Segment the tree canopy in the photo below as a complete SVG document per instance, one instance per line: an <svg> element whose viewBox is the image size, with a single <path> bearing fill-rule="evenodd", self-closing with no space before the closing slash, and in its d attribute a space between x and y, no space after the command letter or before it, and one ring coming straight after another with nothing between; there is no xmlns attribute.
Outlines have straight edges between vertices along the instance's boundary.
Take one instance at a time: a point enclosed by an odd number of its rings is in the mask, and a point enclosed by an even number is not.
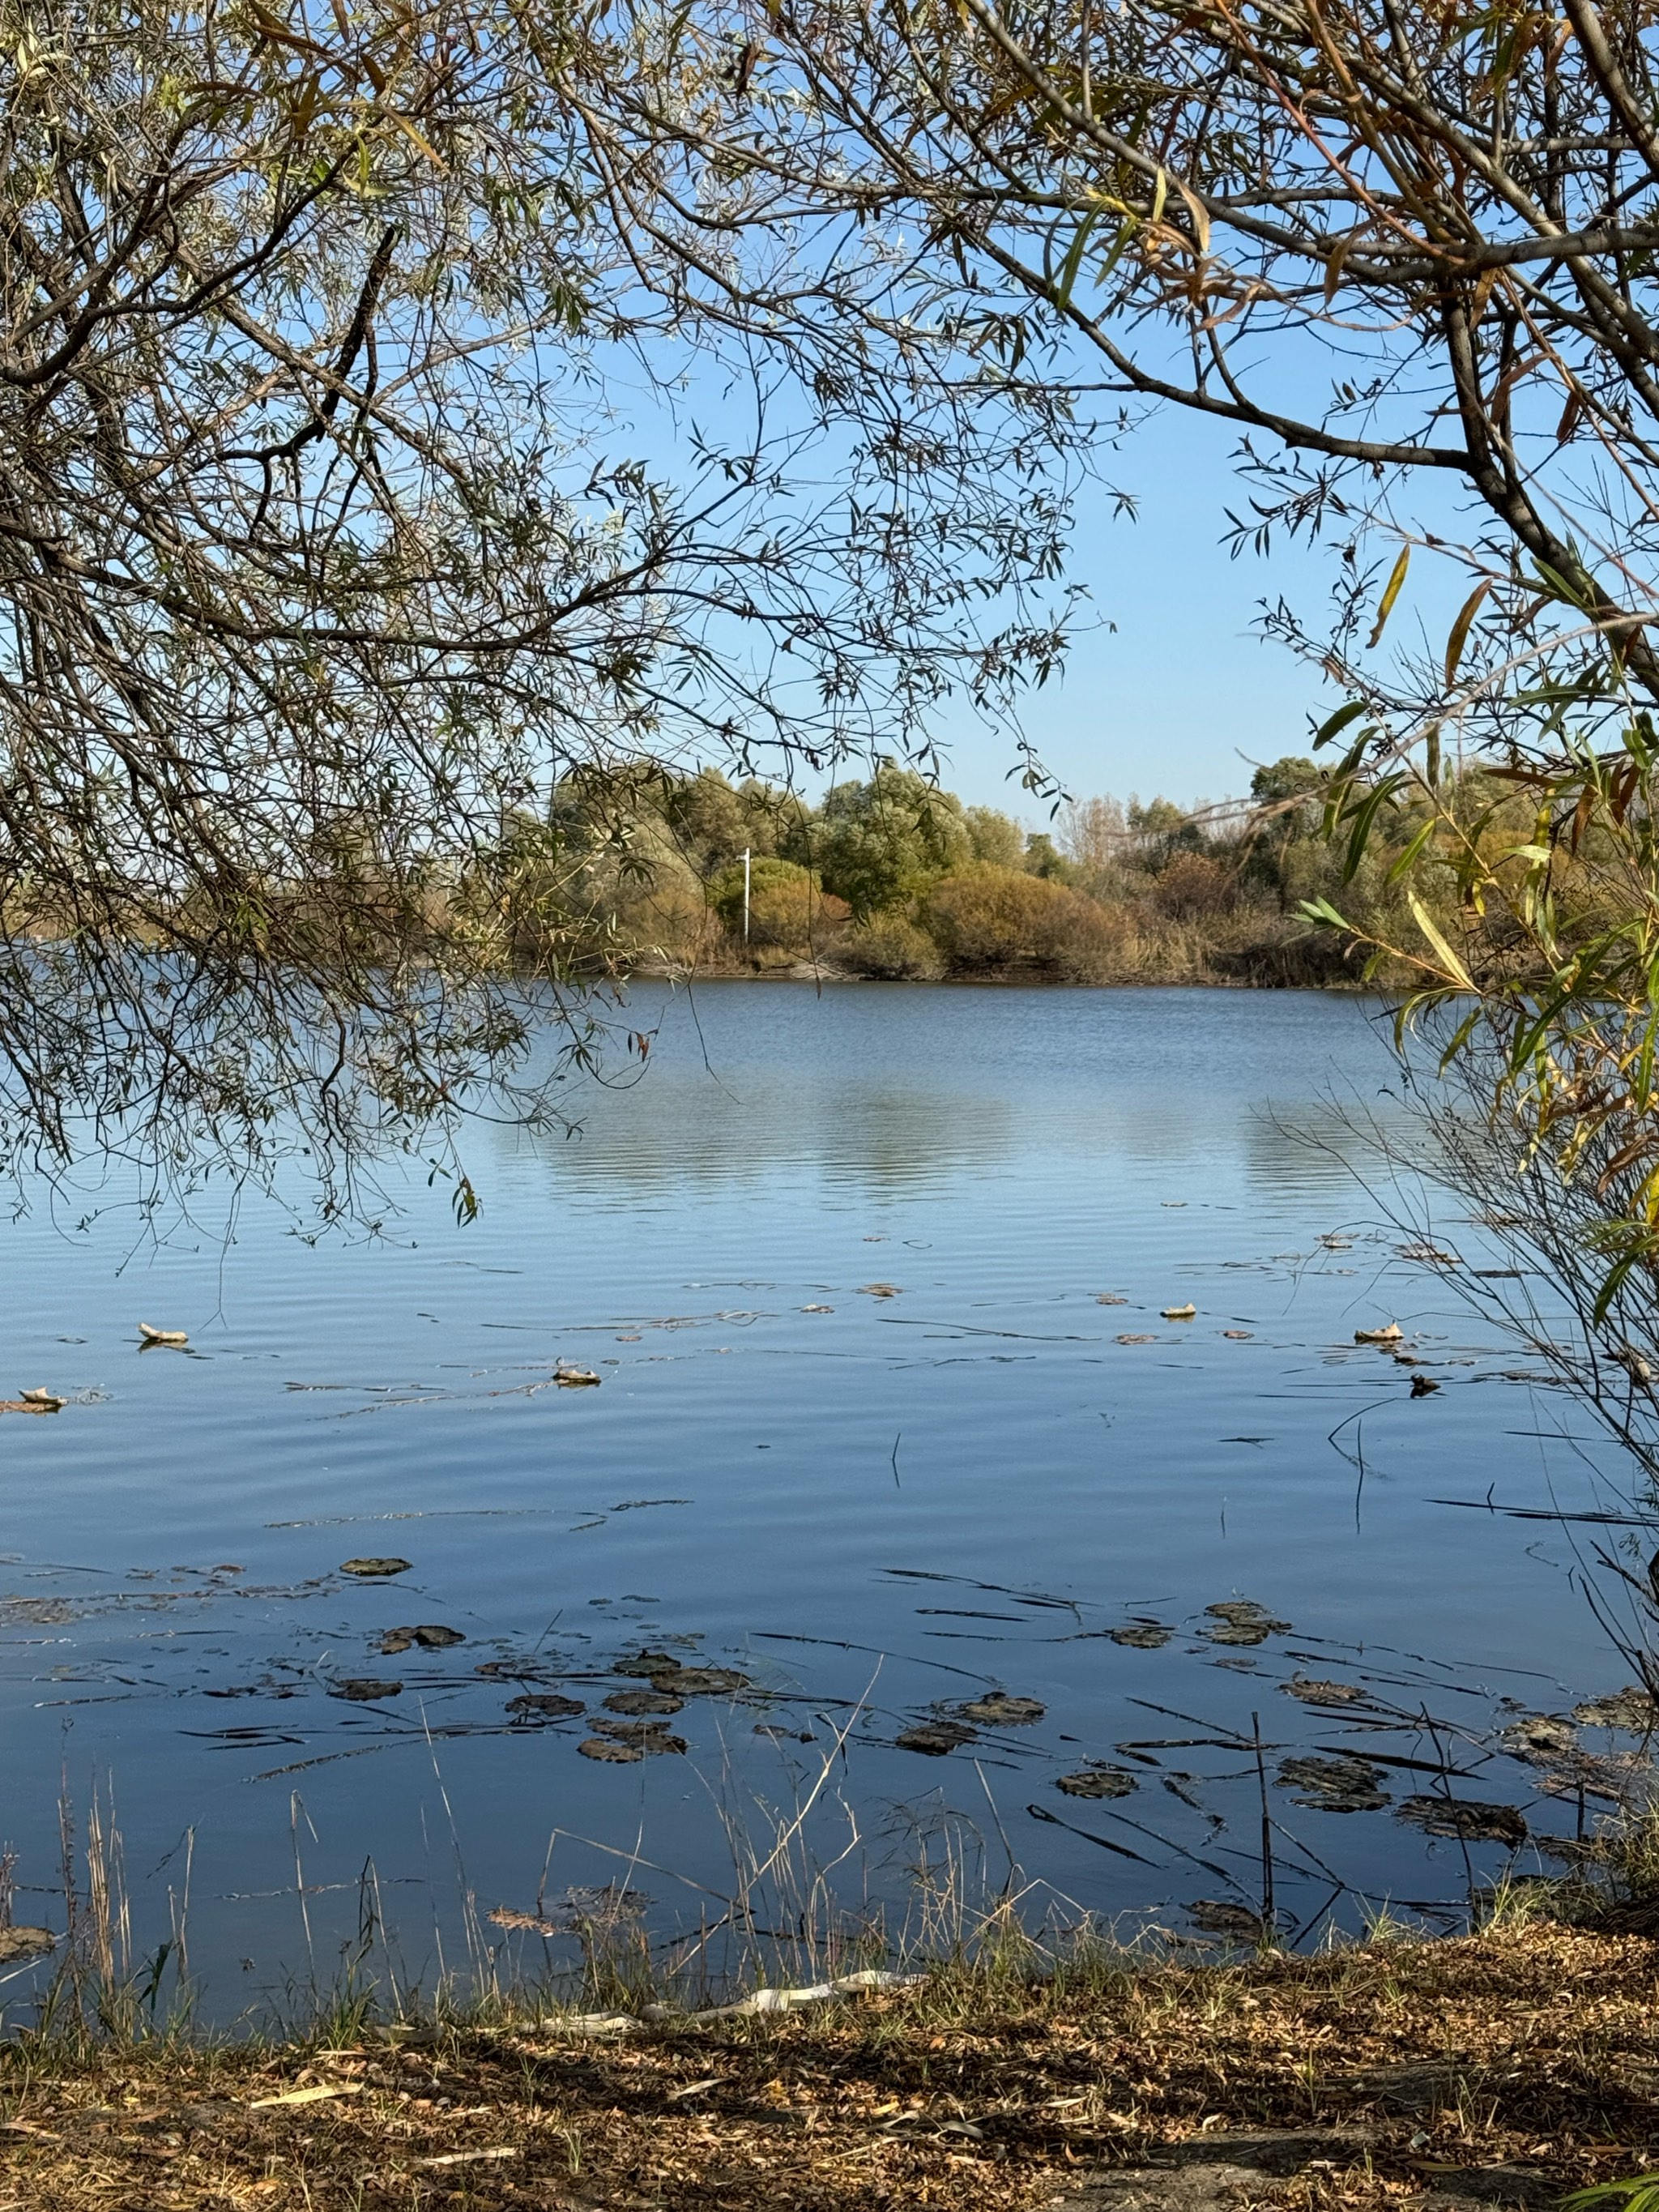
<svg viewBox="0 0 1659 2212"><path fill-rule="evenodd" d="M878 743L927 757L930 708L958 690L995 712L1058 651L1051 580L1063 501L1036 483L1036 460L1070 434L1047 395L953 377L935 343L892 320L868 257L815 327L773 305L799 253L726 220L747 192L719 127L705 151L683 128L734 112L726 48L690 59L640 18L618 44L590 12L493 0L240 0L199 11L161 0L5 0L0 21L0 1143L15 1163L113 1149L155 1178L305 1153L327 1210L352 1203L350 1163L368 1146L432 1139L470 1103L531 1116L551 1109L557 1061L532 1047L556 1000L501 978L496 866L506 820L576 771L685 757L828 765ZM586 1049L583 1013L567 1002L566 1049Z"/></svg>

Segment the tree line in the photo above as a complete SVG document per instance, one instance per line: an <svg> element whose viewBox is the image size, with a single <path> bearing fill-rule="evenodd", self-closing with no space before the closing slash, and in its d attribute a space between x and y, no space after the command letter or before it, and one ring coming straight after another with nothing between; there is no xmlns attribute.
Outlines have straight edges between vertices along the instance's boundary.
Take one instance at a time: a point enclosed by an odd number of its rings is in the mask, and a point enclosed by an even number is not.
<svg viewBox="0 0 1659 2212"><path fill-rule="evenodd" d="M896 980L995 979L1094 984L1149 982L1407 988L1413 901L1457 930L1455 906L1422 857L1424 809L1396 808L1363 844L1331 836L1332 781L1309 756L1285 756L1254 771L1246 798L1188 809L1164 798L1066 800L1037 830L994 807L967 805L936 781L890 759L830 787L817 802L757 776L734 781L719 769L569 777L556 787L543 814L511 819L489 880L489 901L500 918L499 957L521 972L576 980L638 975L811 974ZM1517 811L1515 796L1473 769L1455 779L1458 817ZM1501 932L1492 931L1477 958L1502 962ZM1349 922L1340 931L1322 919L1339 898Z"/></svg>

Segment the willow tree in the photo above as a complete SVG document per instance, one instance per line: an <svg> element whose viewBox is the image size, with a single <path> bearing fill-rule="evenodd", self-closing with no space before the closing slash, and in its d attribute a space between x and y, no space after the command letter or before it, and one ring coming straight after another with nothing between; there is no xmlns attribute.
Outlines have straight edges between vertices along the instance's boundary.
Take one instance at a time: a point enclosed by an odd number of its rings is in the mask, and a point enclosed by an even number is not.
<svg viewBox="0 0 1659 2212"><path fill-rule="evenodd" d="M114 1152L155 1187L215 1165L264 1174L300 1152L325 1211L352 1203L355 1164L388 1143L441 1147L466 1109L544 1114L568 1057L592 1048L593 1013L550 976L504 972L501 878L552 789L688 756L783 772L877 744L926 754L929 709L956 690L994 708L1059 649L1042 589L1054 570L1064 501L1024 483L1072 435L1055 395L1012 376L965 375L949 341L903 331L888 315L878 257L827 284L811 245L817 321L781 316L772 295L799 258L779 228L745 232L727 218L743 189L721 131L691 147L678 127L732 114L731 56L715 49L692 64L644 22L612 40L591 8L504 0L0 0L0 1148L15 1168ZM678 125L638 135L617 172L617 114L641 99Z"/></svg>
<svg viewBox="0 0 1659 2212"><path fill-rule="evenodd" d="M1330 548L1333 602L1322 611L1272 602L1266 623L1335 685L1343 703L1317 733L1328 772L1328 824L1354 867L1387 810L1416 817L1401 857L1418 928L1389 952L1416 969L1409 1014L1436 1013L1513 1172L1567 1179L1584 1197L1556 1261L1577 1276L1592 1328L1653 1345L1659 1249L1659 858L1653 829L1659 733L1659 9L1646 1L1401 6L1396 0L713 0L712 12L672 19L680 41L726 40L739 114L720 131L755 204L841 210L853 240L881 240L892 294L915 331L945 333L986 366L1094 405L1186 410L1237 431L1238 543L1317 537ZM634 112L691 149L712 144L702 122L638 101Z"/></svg>

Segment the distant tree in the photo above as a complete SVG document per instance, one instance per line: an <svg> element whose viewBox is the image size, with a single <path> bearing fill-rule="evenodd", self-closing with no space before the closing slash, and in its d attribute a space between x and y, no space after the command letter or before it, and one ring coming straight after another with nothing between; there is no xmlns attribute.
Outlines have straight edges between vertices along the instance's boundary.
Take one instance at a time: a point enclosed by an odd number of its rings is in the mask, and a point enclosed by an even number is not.
<svg viewBox="0 0 1659 2212"><path fill-rule="evenodd" d="M1021 863L1029 874L1068 884L1074 876L1072 863L1057 848L1052 836L1047 832L1032 832L1026 837Z"/></svg>
<svg viewBox="0 0 1659 2212"><path fill-rule="evenodd" d="M810 837L825 887L844 900L860 919L906 905L946 869L970 855L970 839L959 802L923 776L883 761L867 782L836 785L826 796Z"/></svg>
<svg viewBox="0 0 1659 2212"><path fill-rule="evenodd" d="M1001 867L1018 868L1023 864L1025 836L1018 823L1006 814L989 807L971 807L965 810L962 817L973 858Z"/></svg>
<svg viewBox="0 0 1659 2212"><path fill-rule="evenodd" d="M1287 755L1255 769L1249 787L1255 811L1249 826L1243 872L1248 879L1263 884L1283 898L1285 892L1285 859L1287 848L1297 841L1314 836L1319 829L1323 803L1324 774L1309 757Z"/></svg>
<svg viewBox="0 0 1659 2212"><path fill-rule="evenodd" d="M1140 866L1154 873L1161 872L1178 854L1197 852L1205 842L1202 830L1188 811L1165 798L1157 797L1145 804L1132 797L1128 810L1128 824L1133 847Z"/></svg>
<svg viewBox="0 0 1659 2212"><path fill-rule="evenodd" d="M1115 887L1129 848L1128 825L1121 801L1107 796L1068 803L1061 811L1059 844L1077 871L1079 883L1097 898Z"/></svg>

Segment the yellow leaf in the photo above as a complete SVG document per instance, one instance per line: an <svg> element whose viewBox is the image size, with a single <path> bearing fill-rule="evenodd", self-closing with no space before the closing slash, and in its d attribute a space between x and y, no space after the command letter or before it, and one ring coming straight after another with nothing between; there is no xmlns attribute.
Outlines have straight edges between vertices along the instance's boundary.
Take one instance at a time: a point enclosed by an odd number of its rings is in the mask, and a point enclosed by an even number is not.
<svg viewBox="0 0 1659 2212"><path fill-rule="evenodd" d="M1393 607L1405 582L1412 550L1408 544L1402 548L1383 592L1375 627L1368 641L1368 648L1374 648L1379 641Z"/></svg>
<svg viewBox="0 0 1659 2212"><path fill-rule="evenodd" d="M1328 309L1334 297L1340 281L1343 265L1354 241L1350 234L1338 240L1327 262L1323 289L1323 305Z"/></svg>
<svg viewBox="0 0 1659 2212"><path fill-rule="evenodd" d="M1441 962L1443 971L1465 990L1473 992L1477 988L1463 963L1454 952L1416 896L1407 892L1408 902L1419 930Z"/></svg>
<svg viewBox="0 0 1659 2212"><path fill-rule="evenodd" d="M1193 191L1177 180L1177 189L1191 216L1194 235L1200 254L1207 256L1210 246L1211 228L1209 216L1202 204Z"/></svg>
<svg viewBox="0 0 1659 2212"><path fill-rule="evenodd" d="M1489 578L1478 586L1462 607L1453 624L1449 638L1445 659L1445 679L1449 690L1455 683L1456 672L1474 617L1492 586Z"/></svg>
<svg viewBox="0 0 1659 2212"><path fill-rule="evenodd" d="M427 139L408 118L395 112L391 118L404 132L421 152L441 172L446 166L441 158Z"/></svg>
<svg viewBox="0 0 1659 2212"><path fill-rule="evenodd" d="M355 2082L312 2086L252 2101L248 2109L301 2106L363 2092L363 2084Z"/></svg>

